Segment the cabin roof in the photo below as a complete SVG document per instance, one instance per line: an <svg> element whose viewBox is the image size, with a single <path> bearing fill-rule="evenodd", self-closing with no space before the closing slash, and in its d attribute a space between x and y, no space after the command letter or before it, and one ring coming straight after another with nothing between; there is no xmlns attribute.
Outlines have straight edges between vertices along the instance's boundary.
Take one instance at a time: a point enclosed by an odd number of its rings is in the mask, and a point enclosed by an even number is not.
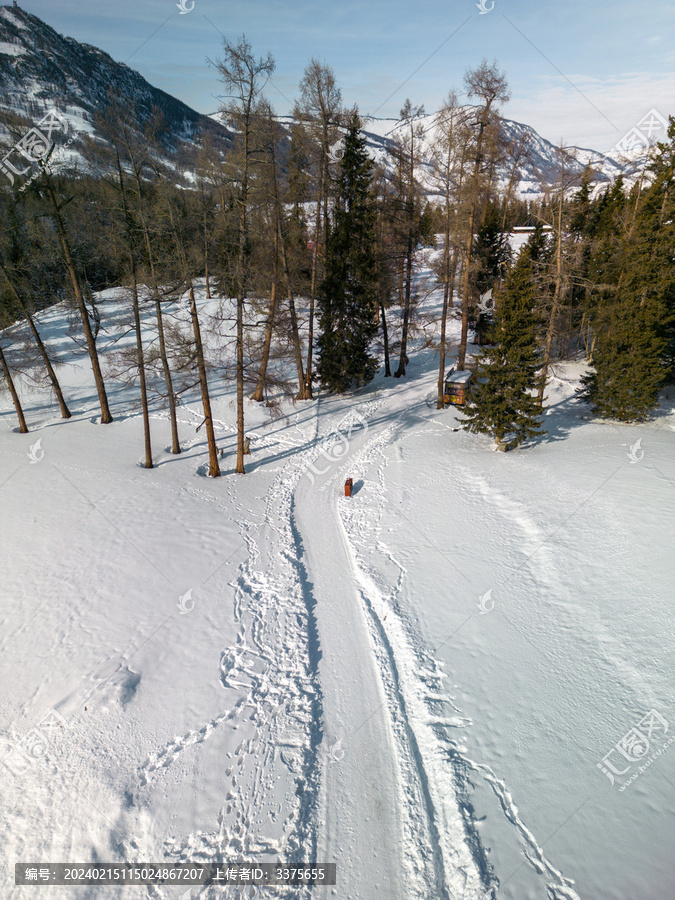
<svg viewBox="0 0 675 900"><path fill-rule="evenodd" d="M468 370L460 370L449 375L446 379L446 384L451 383L464 384L469 381L473 373Z"/></svg>

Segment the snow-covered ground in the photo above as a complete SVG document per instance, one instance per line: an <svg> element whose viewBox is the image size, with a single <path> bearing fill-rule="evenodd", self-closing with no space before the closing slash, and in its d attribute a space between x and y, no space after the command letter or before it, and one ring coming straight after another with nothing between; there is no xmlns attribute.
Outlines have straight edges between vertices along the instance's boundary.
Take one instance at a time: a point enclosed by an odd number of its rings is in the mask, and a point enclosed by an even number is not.
<svg viewBox="0 0 675 900"><path fill-rule="evenodd" d="M18 380L31 433L20 436L8 393L0 394L1 605L0 896L18 900L33 896L33 888L14 887L14 862L299 860L337 863L337 887L313 889L229 888L230 897L330 896L346 900L483 900L657 900L675 896L675 872L670 845L675 819L675 750L653 756L675 733L673 682L672 534L675 517L675 409L667 399L653 421L639 428L593 422L573 394L582 364L561 366L549 389L548 434L526 449L498 454L488 439L459 431L459 413L434 409L437 354L420 340L405 380L378 378L363 392L286 405L276 420L252 402L246 408L252 451L245 476L234 476L235 420L232 385L217 367L209 376L224 478L206 478L206 442L197 392L178 407L184 453L172 457L167 413L153 408L154 470L141 469L142 426L132 389L108 382L114 423L101 427L88 363L69 338L62 308L39 315L43 334L67 362L58 369L74 418L65 422L25 377ZM61 898L183 898L185 888L42 888L42 893ZM217 303L200 299L206 333ZM192 888L193 899L222 896L221 888ZM104 303L104 324L119 315L119 302ZM32 761L17 756L16 745L35 750ZM597 764L619 771L613 786ZM347 476L354 478L354 495L343 497Z"/></svg>

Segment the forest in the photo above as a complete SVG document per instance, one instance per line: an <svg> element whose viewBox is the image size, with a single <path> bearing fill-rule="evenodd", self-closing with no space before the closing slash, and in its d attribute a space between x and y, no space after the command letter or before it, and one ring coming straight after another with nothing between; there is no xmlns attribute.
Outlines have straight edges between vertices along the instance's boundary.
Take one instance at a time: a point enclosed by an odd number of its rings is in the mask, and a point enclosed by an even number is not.
<svg viewBox="0 0 675 900"><path fill-rule="evenodd" d="M444 380L450 368L474 370L476 386L465 409L464 426L514 448L541 432L548 380L557 361L582 358L589 364L579 397L600 418L641 423L657 408L660 391L673 380L675 357L675 121L671 116L667 142L657 144L639 165L610 185L599 184L590 165L580 177L572 154L559 147L559 178L527 202L517 195L518 170L527 148L505 141L499 113L510 96L505 73L485 60L465 74L462 93L451 89L428 135L424 110L406 99L384 163L370 158L359 109L345 109L332 68L313 59L305 69L290 123L279 120L264 93L275 66L271 55L258 57L245 37L225 42L218 68L225 98L219 116L233 138L225 154L206 138L190 158L166 162L167 137L160 112L141 132L133 108L111 93L95 130L106 138L82 137L86 165L68 171L51 163L55 145L32 150L36 174L27 184L0 182L0 362L22 433L28 430L15 375L38 370L65 419L71 414L58 377L58 355L41 337L37 315L52 304L64 303L69 311L72 337L90 357L103 425L112 421L106 386L117 380L137 387L145 429L145 467L153 468L150 409L155 404L169 411L173 454L181 453L176 414L183 393L199 386L209 447L209 475L220 475L208 385L213 377L232 379L237 389L237 473L245 473L247 402L266 403L273 417L279 396L311 401L319 389L338 394L366 386L380 369L386 377L405 378L412 344L425 322L425 296L442 289L442 312L433 346L439 356L437 408L444 406ZM101 327L101 291L122 287L129 308L119 333L135 335L135 344L102 358L97 345ZM194 295L195 282L202 280L208 297L222 300L221 318L232 326L232 339L215 358ZM19 141L33 122L5 112L6 146ZM180 328L171 312L180 297L188 303L191 329ZM419 279L420 260L433 247L434 283ZM517 254L512 248L512 229L529 226L531 234ZM18 321L27 325L30 338L17 348L10 330ZM144 341L141 318L149 312L154 316L154 339ZM460 322L459 340L450 338L450 322Z"/></svg>

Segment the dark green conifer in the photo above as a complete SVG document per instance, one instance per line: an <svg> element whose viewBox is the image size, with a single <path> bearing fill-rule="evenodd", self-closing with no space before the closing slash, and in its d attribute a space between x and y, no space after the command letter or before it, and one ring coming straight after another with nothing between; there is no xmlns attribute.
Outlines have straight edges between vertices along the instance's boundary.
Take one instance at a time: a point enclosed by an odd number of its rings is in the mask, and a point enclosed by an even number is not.
<svg viewBox="0 0 675 900"><path fill-rule="evenodd" d="M360 133L358 116L354 114L349 124L344 143L344 154L339 167L337 196L327 239L326 275L319 292L320 326L318 372L322 384L331 392L341 392L368 383L374 376L378 363L369 353L369 346L378 329L378 320L375 199L371 191L373 165L365 149L366 141Z"/></svg>
<svg viewBox="0 0 675 900"><path fill-rule="evenodd" d="M675 121L671 118L668 143L661 144L652 166L653 180L640 199L632 226L623 237L615 259L615 265L622 265L616 289L598 304L593 320L595 338L591 362L594 370L583 379L583 396L591 402L597 415L629 422L644 420L657 404L659 391L673 370L675 339L673 325L675 314Z"/></svg>
<svg viewBox="0 0 675 900"><path fill-rule="evenodd" d="M474 382L465 411L466 415L465 428L473 432L493 434L497 443L508 441L513 448L528 438L541 433L539 426L541 410L534 392L539 384L537 373L540 367L537 349L538 316L535 311L536 293L532 254L539 247L540 237L535 233L531 242L523 248L502 289L496 295L494 338L496 343L481 354L474 378Z"/></svg>
<svg viewBox="0 0 675 900"><path fill-rule="evenodd" d="M492 202L486 210L476 236L473 259L474 269L472 279L474 290L479 300L492 290L493 297L505 275L511 259L511 251L507 234L502 230L500 209ZM493 304L487 300L483 305L479 303L471 318L476 334L476 341L480 346L489 341L490 330L494 324L493 311Z"/></svg>

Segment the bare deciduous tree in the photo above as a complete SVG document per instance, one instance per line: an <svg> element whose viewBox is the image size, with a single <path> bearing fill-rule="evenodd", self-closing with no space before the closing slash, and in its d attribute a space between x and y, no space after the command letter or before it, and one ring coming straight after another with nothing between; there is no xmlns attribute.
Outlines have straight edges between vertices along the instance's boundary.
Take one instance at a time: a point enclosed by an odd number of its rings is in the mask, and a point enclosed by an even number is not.
<svg viewBox="0 0 675 900"><path fill-rule="evenodd" d="M256 110L264 88L276 67L271 54L256 59L246 38L242 37L237 43L224 38L224 59L216 62L229 99L221 109L221 116L225 122L235 126L237 138L237 186L235 200L238 211L238 251L234 275L236 287L237 315L236 331L237 379L237 452L236 473L244 474L244 427L244 308L248 290L248 273L249 231L248 223L251 168L260 151L255 138Z"/></svg>
<svg viewBox="0 0 675 900"><path fill-rule="evenodd" d="M300 399L312 399L312 377L315 306L316 294L320 278L319 267L320 259L325 257L330 179L330 163L337 158L338 152L331 153L331 149L336 147L339 141L339 127L342 115L341 93L336 84L334 74L331 68L313 58L306 68L300 84L300 98L296 105L294 114L297 120L303 124L309 135L316 172L316 205L309 301L308 342L305 381Z"/></svg>
<svg viewBox="0 0 675 900"><path fill-rule="evenodd" d="M93 372L101 411L101 424L110 424L113 420L109 406L94 334L92 329L83 286L73 255L62 211L69 201L59 197L49 165L48 157L40 163L42 171L40 185L45 191L51 204L53 220L56 226L60 250L69 275L80 315Z"/></svg>
<svg viewBox="0 0 675 900"><path fill-rule="evenodd" d="M510 95L504 73L500 72L496 62L490 64L484 59L478 67L465 73L464 82L468 97L479 101L473 126L474 138L472 153L472 163L467 181L469 201L469 211L466 231L462 286L462 320L458 364L458 370L464 369L467 348L470 305L470 280L474 235L480 203L486 192L485 171L490 169L499 145L499 129L498 104L509 101Z"/></svg>

